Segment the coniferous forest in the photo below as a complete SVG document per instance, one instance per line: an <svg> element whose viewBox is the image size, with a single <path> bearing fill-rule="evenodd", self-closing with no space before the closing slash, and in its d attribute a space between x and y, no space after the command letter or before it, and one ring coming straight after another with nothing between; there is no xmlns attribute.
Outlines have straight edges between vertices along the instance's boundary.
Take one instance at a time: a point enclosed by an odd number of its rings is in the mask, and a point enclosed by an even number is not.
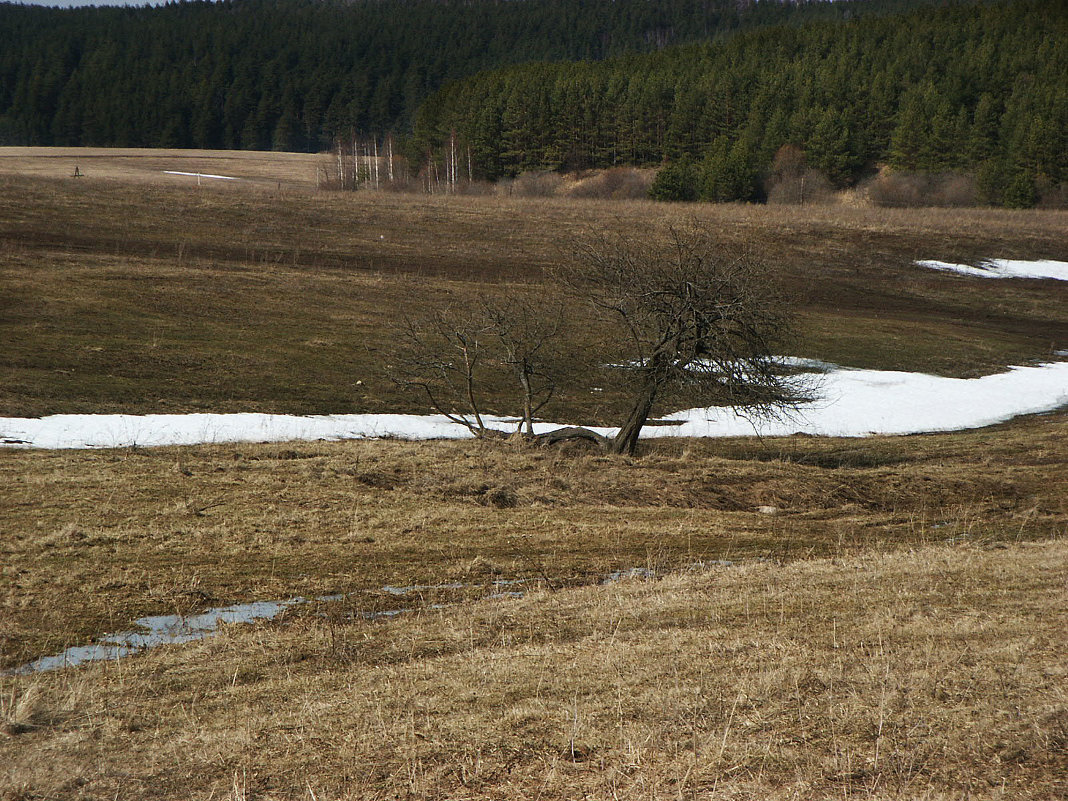
<svg viewBox="0 0 1068 801"><path fill-rule="evenodd" d="M0 144L179 147L313 151L330 146L334 137L354 130L365 134L409 131L417 106L444 83L489 68L538 60L597 59L722 36L734 30L784 22L882 12L914 4L918 0L858 0L841 4L739 3L733 0L430 0L201 0L150 7L48 8L0 3Z"/></svg>
<svg viewBox="0 0 1068 801"><path fill-rule="evenodd" d="M801 160L838 187L848 186L879 163L910 172L972 171L988 201L1019 206L1033 205L1038 189L1068 181L1068 4L1038 1L922 8L900 15L771 27L739 34L727 40L601 61L525 65L481 74L445 87L425 102L416 121L415 137L429 152L453 140L472 150L472 162L488 179L525 170L666 164L652 192L663 199L760 200L764 189L761 178L790 160Z"/></svg>
<svg viewBox="0 0 1068 801"><path fill-rule="evenodd" d="M145 7L58 9L0 3L0 144L231 148L318 151L346 137L395 135L416 165L463 155L465 173L488 181L524 171L664 165L652 192L662 199L761 200L769 171L805 168L837 187L849 186L881 164L913 172L974 174L987 202L1026 206L1068 178L1068 6L1058 0L975 1L893 0L788 3L729 0L290 0L226 0Z"/></svg>

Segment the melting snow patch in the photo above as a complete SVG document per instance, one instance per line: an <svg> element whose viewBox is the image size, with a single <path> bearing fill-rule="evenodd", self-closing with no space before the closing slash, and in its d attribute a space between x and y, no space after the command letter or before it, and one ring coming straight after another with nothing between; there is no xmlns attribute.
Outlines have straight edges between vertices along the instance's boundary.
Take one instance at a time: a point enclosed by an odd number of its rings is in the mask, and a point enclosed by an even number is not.
<svg viewBox="0 0 1068 801"><path fill-rule="evenodd" d="M752 421L740 410L732 407L685 410L666 417L679 423L675 428L655 428L646 432L650 437L665 436L713 437L718 436L782 436L798 433L828 436L855 437L877 434L908 434L976 428L1005 421L1020 415L1049 411L1068 405L1068 361L1025 367L1014 367L1005 372L972 379L960 379L906 372L836 369L821 376L820 398L801 407L796 413L773 421Z"/></svg>
<svg viewBox="0 0 1068 801"><path fill-rule="evenodd" d="M261 601L215 608L190 616L168 615L142 617L134 622L138 630L105 635L89 645L72 647L56 655L42 657L14 669L0 671L0 675L23 675L77 666L92 662L111 661L138 654L148 649L164 645L183 644L203 639L216 634L221 623L243 623L274 619L288 608L308 603L308 599L299 596L285 601ZM427 590L455 590L480 586L454 582L428 585L382 586L381 591L394 596L403 596ZM495 579L485 600L523 599L525 592L500 588L529 583L531 578ZM384 610L358 612L357 617L368 621L389 620L417 610L411 606ZM608 584L630 577L653 578L656 574L644 567L610 573L601 583ZM335 602L350 597L345 592L316 597L318 602ZM455 607L453 603L432 603L425 608L439 610Z"/></svg>
<svg viewBox="0 0 1068 801"><path fill-rule="evenodd" d="M304 598L295 598L287 601L268 601L214 608L193 616L166 615L143 617L134 622L141 630L107 635L91 645L72 647L59 654L40 658L11 672L18 675L76 666L88 662L113 660L132 655L146 649L162 645L186 643L202 639L214 633L221 623L243 623L273 619L288 607L305 602Z"/></svg>
<svg viewBox="0 0 1068 801"><path fill-rule="evenodd" d="M653 570L643 567L638 567L625 570L615 571L611 573L602 580L602 585L607 585L619 582L628 579L634 579L651 580L657 578L657 573Z"/></svg>
<svg viewBox="0 0 1068 801"><path fill-rule="evenodd" d="M227 414L194 414L122 415L55 415L43 418L0 418L0 445L54 449L150 447L236 442L278 442L304 440L330 440L392 438L411 440L472 438L471 431L441 415L365 414L300 416L251 413ZM516 426L507 418L486 417L485 424L503 431L515 431ZM555 429L556 425L538 422L534 428L539 433ZM596 429L607 436L613 429Z"/></svg>
<svg viewBox="0 0 1068 801"><path fill-rule="evenodd" d="M804 360L791 360L784 363L821 371L817 398L784 419L752 422L744 407L716 407L685 410L664 417L659 424L643 429L643 437L787 436L794 433L854 437L878 434L904 434L968 429L1003 422L1019 415L1046 412L1068 405L1068 361L1010 368L1004 372L973 379L955 379L917 373L850 369ZM247 414L131 415L58 415L42 418L0 418L0 447L29 447L53 449L144 447L231 442L274 442L304 440L335 440L391 437L412 440L471 438L472 432L440 415L367 414L302 416ZM510 418L487 418L487 425L503 431L516 430ZM535 425L536 434L554 430L561 425L541 422ZM593 430L610 437L616 429L600 427Z"/></svg>
<svg viewBox="0 0 1068 801"><path fill-rule="evenodd" d="M194 177L211 179L228 180L234 181L241 179L234 177L221 175L192 172L188 172L164 170L165 174Z"/></svg>
<svg viewBox="0 0 1068 801"><path fill-rule="evenodd" d="M388 584L381 589L388 594L396 596L403 596L424 591L433 590L455 590L475 586L461 583L445 583L447 584L394 586Z"/></svg>
<svg viewBox="0 0 1068 801"><path fill-rule="evenodd" d="M969 276L987 278L1014 278L1068 280L1068 262L1051 260L1039 261L994 259L981 262L978 266L950 263L932 260L922 260L916 262L919 266L940 271L951 272Z"/></svg>

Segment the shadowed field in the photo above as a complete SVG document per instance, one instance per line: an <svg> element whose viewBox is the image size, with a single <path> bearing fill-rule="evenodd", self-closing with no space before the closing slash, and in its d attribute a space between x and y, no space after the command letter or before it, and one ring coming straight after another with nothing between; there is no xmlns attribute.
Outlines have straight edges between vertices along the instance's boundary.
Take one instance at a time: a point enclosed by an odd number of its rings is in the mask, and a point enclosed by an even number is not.
<svg viewBox="0 0 1068 801"><path fill-rule="evenodd" d="M340 600L296 606L271 623L225 627L219 637L115 662L28 676L0 675L0 798L331 799L440 798L1060 798L1068 791L1068 698L1066 694L1068 419L1064 410L975 431L906 437L662 440L645 443L638 458L608 457L576 445L547 450L513 442L317 442L58 452L0 449L0 669L128 628L143 614L190 613L231 603L340 594ZM800 354L855 366L971 376L1068 348L1068 287L1057 281L977 281L915 269L913 259L1065 258L1066 213L710 206L323 193L266 185L184 187L148 178L170 155L135 175L121 158L108 177L65 178L30 152L17 170L0 154L0 417L68 412L255 411L291 412L426 411L385 379L381 358L399 316L443 299L467 303L487 284L551 287L544 276L580 235L605 228L637 232L694 217L766 258L801 306ZM578 422L611 420L613 405L579 385L544 415ZM606 575L635 568L645 577L603 585ZM256 153L260 171L297 163ZM421 585L400 598L385 586Z"/></svg>
<svg viewBox="0 0 1068 801"><path fill-rule="evenodd" d="M488 284L543 285L546 268L565 259L579 237L610 228L632 232L694 219L767 261L799 307L803 334L798 353L852 366L971 376L1049 356L1068 342L1068 283L1053 281L980 281L918 269L911 262L924 257L965 263L986 257L1063 258L1068 212L753 207L592 201L541 201L486 198L188 188L95 179L34 179L18 176L0 180L0 400L0 416L32 416L65 412L258 411L304 413L415 411L423 408L384 378L382 352L402 315L444 298L463 305ZM584 387L574 387L543 415L561 420L598 421L612 416Z"/></svg>

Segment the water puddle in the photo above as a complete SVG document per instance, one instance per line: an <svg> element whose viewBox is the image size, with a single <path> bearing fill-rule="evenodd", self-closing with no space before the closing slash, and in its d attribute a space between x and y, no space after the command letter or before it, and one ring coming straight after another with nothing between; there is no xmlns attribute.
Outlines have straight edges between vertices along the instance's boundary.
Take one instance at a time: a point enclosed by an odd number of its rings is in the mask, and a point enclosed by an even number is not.
<svg viewBox="0 0 1068 801"><path fill-rule="evenodd" d="M398 596L404 596L427 591L440 590L457 590L477 586L472 584L456 583L445 583L447 584L397 586L387 585L381 588L381 590L391 595Z"/></svg>
<svg viewBox="0 0 1068 801"><path fill-rule="evenodd" d="M350 598L351 594L337 593L309 599L297 597L281 601L263 601L212 608L200 613L186 616L174 615L148 616L135 620L136 630L105 635L89 645L71 647L56 655L42 657L12 670L2 671L0 675L23 675L77 666L92 662L117 660L158 646L188 643L203 639L216 633L221 625L274 619L287 609L314 601L335 602ZM487 585L456 582L424 585L384 586L379 590L394 597L404 597L430 591L452 591L479 588L488 590L483 600L524 598L525 591L510 588L537 581L521 577L517 579L495 579ZM656 571L643 567L612 572L601 579L600 584L607 585L629 579L650 580L660 576ZM416 611L416 606L364 612L358 616L367 620L385 620ZM725 560L694 564L697 569L714 566L733 566L733 562ZM433 603L421 608L430 609L443 609L457 605L453 603Z"/></svg>
<svg viewBox="0 0 1068 801"><path fill-rule="evenodd" d="M637 567L626 570L615 571L607 575L600 583L603 585L610 585L628 579L641 579L646 580L653 579L657 577L656 571L643 567Z"/></svg>
<svg viewBox="0 0 1068 801"><path fill-rule="evenodd" d="M139 630L106 635L94 643L84 646L75 646L55 655L42 657L7 673L19 675L77 666L89 662L114 660L133 655L147 649L163 645L187 643L202 639L216 632L220 624L243 623L273 619L287 608L303 603L307 600L299 597L284 601L264 601L213 608L201 613L187 616L167 615L142 617L134 622Z"/></svg>

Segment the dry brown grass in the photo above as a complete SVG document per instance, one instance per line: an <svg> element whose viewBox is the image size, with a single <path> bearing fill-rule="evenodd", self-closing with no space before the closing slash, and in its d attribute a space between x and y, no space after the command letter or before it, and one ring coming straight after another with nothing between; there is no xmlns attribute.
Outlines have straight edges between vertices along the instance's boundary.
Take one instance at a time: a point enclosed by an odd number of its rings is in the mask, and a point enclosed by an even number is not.
<svg viewBox="0 0 1068 801"><path fill-rule="evenodd" d="M169 175L163 171L193 172L240 178L237 184L205 178L201 183L211 181L218 189L283 188L315 189L317 185L317 171L324 162L324 157L312 154L245 151L221 151L164 149L48 147L0 147L0 175L56 179L72 178L76 168L85 180L113 180L136 184L181 187L197 184L196 177Z"/></svg>
<svg viewBox="0 0 1068 801"><path fill-rule="evenodd" d="M32 708L0 741L0 785L5 797L346 799L415 798L1042 798L1063 797L1068 756L1068 712L1064 541L1002 547L924 546L915 551L700 570L655 581L534 593L521 600L486 601L417 614L385 624L310 615L278 625L237 628L195 646L160 650L118 665L1 681L7 707Z"/></svg>
<svg viewBox="0 0 1068 801"><path fill-rule="evenodd" d="M357 591L361 612L395 601L377 591L383 586L463 581L480 585L459 595L485 595L494 578L545 579L559 586L597 580L609 571L634 567L670 569L702 560L749 558L787 559L949 540L1013 541L1064 533L1068 519L1064 414L961 434L902 438L669 441L649 443L638 460L534 448L509 443L367 442L211 446L83 452L0 451L0 542L6 579L0 590L0 649L3 665L10 666L117 629L146 614L186 612L234 602Z"/></svg>
<svg viewBox="0 0 1068 801"><path fill-rule="evenodd" d="M201 189L102 179L38 179L18 175L0 180L0 409L0 416L30 416L62 412L245 411L316 412L417 410L383 377L381 349L390 341L389 324L417 304L444 296L471 297L487 283L542 282L545 268L560 261L576 238L602 228L645 231L695 218L731 241L744 243L772 263L800 306L805 330L800 353L851 365L973 375L1048 355L1068 341L1068 287L1062 282L999 282L995 298L988 284L916 269L911 262L919 257L963 261L996 256L1064 258L1066 212L755 207L570 200L519 200L495 198ZM544 414L575 422L609 418L579 386Z"/></svg>

